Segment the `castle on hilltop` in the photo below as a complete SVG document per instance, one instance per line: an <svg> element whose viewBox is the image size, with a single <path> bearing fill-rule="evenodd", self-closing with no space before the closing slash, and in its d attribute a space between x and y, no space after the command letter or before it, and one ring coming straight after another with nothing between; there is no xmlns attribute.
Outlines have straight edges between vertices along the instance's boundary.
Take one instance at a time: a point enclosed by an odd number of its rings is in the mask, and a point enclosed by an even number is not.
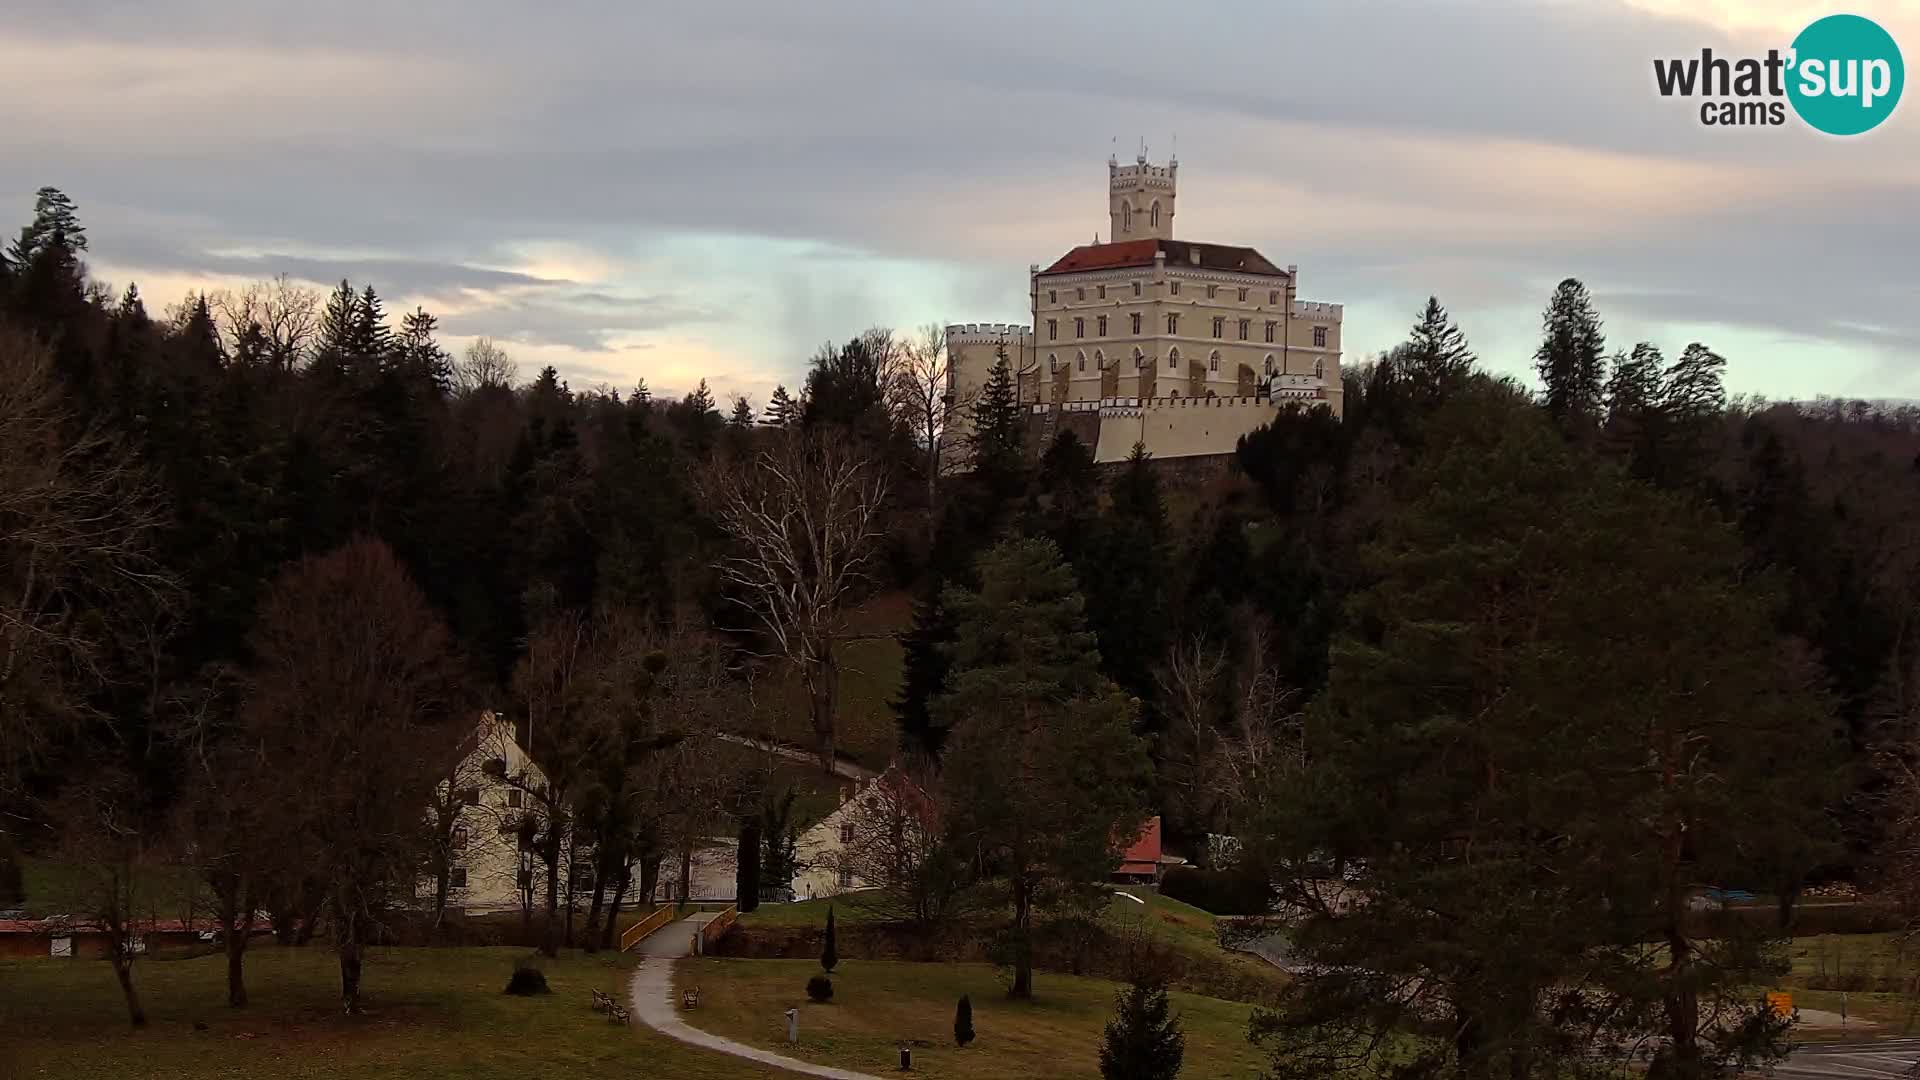
<svg viewBox="0 0 1920 1080"><path fill-rule="evenodd" d="M1337 417L1341 412L1340 347L1342 305L1299 300L1297 266L1278 267L1252 248L1174 239L1178 161L1154 166L1143 153L1130 166L1109 159L1109 242L1077 246L1047 266L1030 266L1030 324L970 323L948 325L950 434L964 437L971 404L1003 354L1015 378L1018 400L1029 408L1029 451L1039 453L1058 430L1074 430L1102 462L1123 460L1138 442L1159 459L1231 454L1239 437L1267 422L1284 402L1326 403Z"/></svg>

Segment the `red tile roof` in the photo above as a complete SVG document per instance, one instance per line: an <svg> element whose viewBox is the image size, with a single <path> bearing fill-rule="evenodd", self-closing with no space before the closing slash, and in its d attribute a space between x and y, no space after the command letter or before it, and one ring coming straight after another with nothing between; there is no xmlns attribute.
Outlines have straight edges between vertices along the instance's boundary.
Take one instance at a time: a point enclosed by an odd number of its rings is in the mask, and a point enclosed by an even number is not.
<svg viewBox="0 0 1920 1080"><path fill-rule="evenodd" d="M1161 818L1156 815L1146 822L1138 836L1123 854L1121 863L1116 872L1123 873L1152 873L1157 869L1162 855L1161 836Z"/></svg>
<svg viewBox="0 0 1920 1080"><path fill-rule="evenodd" d="M1046 274L1073 272L1097 269L1152 266L1157 252L1165 252L1167 266L1195 267L1286 278L1286 272L1249 247L1149 239L1092 245L1082 245L1071 250L1041 273Z"/></svg>

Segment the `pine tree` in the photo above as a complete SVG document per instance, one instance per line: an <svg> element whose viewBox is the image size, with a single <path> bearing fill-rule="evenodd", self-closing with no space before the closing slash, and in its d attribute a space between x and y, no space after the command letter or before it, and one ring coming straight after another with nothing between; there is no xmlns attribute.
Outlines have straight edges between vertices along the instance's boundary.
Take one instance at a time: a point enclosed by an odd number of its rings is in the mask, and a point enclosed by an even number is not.
<svg viewBox="0 0 1920 1080"><path fill-rule="evenodd" d="M187 308L187 317L175 338L180 354L187 364L189 371L199 375L216 375L225 365L225 352L204 291L193 297Z"/></svg>
<svg viewBox="0 0 1920 1080"><path fill-rule="evenodd" d="M1426 396L1437 397L1468 374L1476 360L1464 335L1435 297L1430 297L1419 318L1413 326L1406 348L1398 354L1400 364L1405 374L1415 382Z"/></svg>
<svg viewBox="0 0 1920 1080"><path fill-rule="evenodd" d="M79 222L75 205L69 197L55 187L47 186L37 191L34 216L8 250L6 259L17 268L24 269L50 248L63 247L68 255L87 250L88 244L84 226Z"/></svg>
<svg viewBox="0 0 1920 1080"><path fill-rule="evenodd" d="M1105 673L1123 688L1146 701L1154 697L1153 672L1169 644L1170 602L1166 574L1170 531L1156 473L1149 453L1137 443L1120 475L1112 484L1110 509L1098 518L1082 546L1084 554L1075 566L1083 581L1087 623L1096 636Z"/></svg>
<svg viewBox="0 0 1920 1080"><path fill-rule="evenodd" d="M801 411L799 404L782 384L777 386L768 405L763 422L770 426L782 427L791 426L799 422Z"/></svg>
<svg viewBox="0 0 1920 1080"><path fill-rule="evenodd" d="M1605 341L1599 318L1584 284L1570 277L1559 284L1543 314L1543 341L1535 355L1536 369L1543 384L1546 409L1567 434L1583 435L1597 425L1600 413Z"/></svg>
<svg viewBox="0 0 1920 1080"><path fill-rule="evenodd" d="M1727 402L1722 379L1727 361L1702 343L1688 344L1681 357L1666 371L1661 404L1670 416L1680 422L1693 422L1721 413Z"/></svg>
<svg viewBox="0 0 1920 1080"><path fill-rule="evenodd" d="M453 358L436 342L437 318L422 308L417 306L415 311L404 316L399 348L400 363L405 377L433 387L436 393L442 396L451 395L453 388Z"/></svg>
<svg viewBox="0 0 1920 1080"><path fill-rule="evenodd" d="M1115 1014L1106 1026L1100 1053L1101 1076L1106 1080L1173 1080L1181 1070L1184 1052L1184 1035L1177 1017L1172 1014L1164 987L1155 983L1135 983L1116 995Z"/></svg>
<svg viewBox="0 0 1920 1080"><path fill-rule="evenodd" d="M145 321L148 317L136 283L130 283L123 293L117 309L118 316L122 318Z"/></svg>
<svg viewBox="0 0 1920 1080"><path fill-rule="evenodd" d="M755 411L749 399L743 395L734 395L732 408L728 420L729 425L736 430L751 428L755 422Z"/></svg>
<svg viewBox="0 0 1920 1080"><path fill-rule="evenodd" d="M382 303L370 283L363 289L355 309L350 337L349 354L372 371L387 366L394 351L394 339L391 329L387 326Z"/></svg>
<svg viewBox="0 0 1920 1080"><path fill-rule="evenodd" d="M837 950L837 935L834 908L829 904L826 923L823 946L820 962L823 969L828 973L832 973L840 959Z"/></svg>
<svg viewBox="0 0 1920 1080"><path fill-rule="evenodd" d="M1024 431L1023 417L1017 399L1009 360L1002 346L987 381L971 409L973 426L971 437L974 471L997 496L1006 497L1020 489L1023 463L1021 447Z"/></svg>
<svg viewBox="0 0 1920 1080"><path fill-rule="evenodd" d="M953 637L954 623L941 603L937 586L914 602L912 624L902 641L903 656L900 694L893 703L901 748L911 754L938 758L947 732L935 723L929 708L931 701L943 690L950 664L947 652Z"/></svg>
<svg viewBox="0 0 1920 1080"><path fill-rule="evenodd" d="M957 1003L953 1029L956 1046L964 1048L974 1040L975 1036L972 1017L972 1008L969 995L962 994Z"/></svg>
<svg viewBox="0 0 1920 1080"><path fill-rule="evenodd" d="M644 377L638 379L629 399L630 403L643 409L650 408L653 402L653 397Z"/></svg>

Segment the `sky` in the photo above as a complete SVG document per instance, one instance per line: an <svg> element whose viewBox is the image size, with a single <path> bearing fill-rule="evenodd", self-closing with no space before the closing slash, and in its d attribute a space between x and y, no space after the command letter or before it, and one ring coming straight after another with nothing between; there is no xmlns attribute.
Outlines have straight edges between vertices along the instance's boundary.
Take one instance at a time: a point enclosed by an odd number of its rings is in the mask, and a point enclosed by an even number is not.
<svg viewBox="0 0 1920 1080"><path fill-rule="evenodd" d="M1027 270L1105 232L1107 155L1180 155L1179 238L1253 245L1275 263L1299 265L1301 298L1344 303L1347 362L1391 348L1431 293L1450 308L1488 368L1529 377L1542 306L1557 281L1574 275L1592 289L1613 348L1651 340L1673 355L1700 340L1727 356L1729 389L1767 398L1920 396L1920 99L1865 136L1834 139L1801 126L1707 129L1692 105L1654 92L1652 59L1784 49L1809 20L1843 9L1874 18L1920 60L1920 0L1878 0L1840 9L1776 0L1140 2L611 2L10 0L0 7L0 229L25 224L38 186L58 185L78 203L98 279L138 283L150 306L284 272L317 285L373 283L392 313L425 305L453 348L489 335L530 375L550 363L573 384L682 394L700 380L763 405L776 382L796 387L813 352L871 326L1028 321Z"/></svg>

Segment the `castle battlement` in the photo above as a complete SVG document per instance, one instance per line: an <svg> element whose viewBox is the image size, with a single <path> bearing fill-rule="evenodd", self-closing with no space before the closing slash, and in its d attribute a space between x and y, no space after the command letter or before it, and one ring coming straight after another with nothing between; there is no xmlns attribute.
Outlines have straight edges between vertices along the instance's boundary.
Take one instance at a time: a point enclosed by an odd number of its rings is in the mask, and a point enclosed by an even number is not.
<svg viewBox="0 0 1920 1080"><path fill-rule="evenodd" d="M1032 343L1032 329L1029 325L997 323L970 323L966 324L951 324L946 327L946 334L949 345L957 344L998 343Z"/></svg>
<svg viewBox="0 0 1920 1080"><path fill-rule="evenodd" d="M1343 305L1336 303L1316 302L1295 300L1293 306L1293 315L1301 317L1326 317L1337 319L1342 317Z"/></svg>

